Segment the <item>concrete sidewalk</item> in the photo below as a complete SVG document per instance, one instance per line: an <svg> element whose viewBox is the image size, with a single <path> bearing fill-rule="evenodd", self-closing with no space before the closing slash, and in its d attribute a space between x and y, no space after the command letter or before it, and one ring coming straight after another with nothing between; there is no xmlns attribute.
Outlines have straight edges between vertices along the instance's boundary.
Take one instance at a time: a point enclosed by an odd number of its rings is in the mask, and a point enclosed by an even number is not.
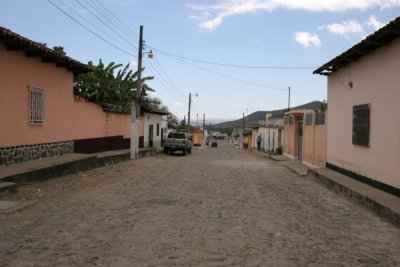
<svg viewBox="0 0 400 267"><path fill-rule="evenodd" d="M367 209L375 213L387 221L399 227L400 227L400 198L394 195L385 192L334 171L324 168L317 168L313 169L310 169L311 177L320 183L326 186L338 194L346 197L360 204Z"/></svg>
<svg viewBox="0 0 400 267"><path fill-rule="evenodd" d="M330 189L338 194L346 197L360 204L367 209L375 213L385 220L399 227L400 227L400 198L391 194L385 192L363 183L344 175L326 168L310 168L306 166L299 161L293 160L285 156L270 156L270 158L276 161L280 161L284 165L301 176L307 176L326 186Z"/></svg>
<svg viewBox="0 0 400 267"><path fill-rule="evenodd" d="M32 182L33 181L48 179L54 177L61 176L73 173L120 162L125 161L130 159L130 153L129 148L125 150L111 151L93 154L82 154L74 153L53 157L45 158L27 162L5 166L0 166L0 182L13 182L19 185ZM153 156L156 152L154 148L145 149L140 149L138 158Z"/></svg>

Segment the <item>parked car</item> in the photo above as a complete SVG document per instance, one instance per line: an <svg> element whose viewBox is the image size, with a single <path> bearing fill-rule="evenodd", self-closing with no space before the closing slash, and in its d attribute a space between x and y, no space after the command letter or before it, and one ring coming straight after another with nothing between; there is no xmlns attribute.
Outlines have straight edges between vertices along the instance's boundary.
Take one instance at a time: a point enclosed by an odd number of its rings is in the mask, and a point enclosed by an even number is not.
<svg viewBox="0 0 400 267"><path fill-rule="evenodd" d="M212 140L212 147L218 147L218 143L217 140Z"/></svg>
<svg viewBox="0 0 400 267"><path fill-rule="evenodd" d="M184 132L175 131L171 131L165 140L164 145L164 152L170 154L168 153L173 153L176 151L182 151L185 156L187 153L191 154L192 148L192 138L188 133Z"/></svg>

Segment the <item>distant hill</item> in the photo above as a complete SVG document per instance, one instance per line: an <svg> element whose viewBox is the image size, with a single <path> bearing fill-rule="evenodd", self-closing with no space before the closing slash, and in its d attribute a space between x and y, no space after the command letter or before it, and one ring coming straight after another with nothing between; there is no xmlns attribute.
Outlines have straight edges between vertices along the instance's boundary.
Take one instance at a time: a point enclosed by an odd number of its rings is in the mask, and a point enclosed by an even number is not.
<svg viewBox="0 0 400 267"><path fill-rule="evenodd" d="M273 115L274 116L283 114L288 110L286 109L279 109L281 110L265 111L257 111L253 113L252 113L245 117L247 126L252 124L257 123L261 120L265 119L267 113L272 113ZM318 101L314 101L309 103L295 107L292 107L291 110L308 109L315 109L319 110L321 107L322 102ZM241 118L233 121L224 122L219 124L214 125L217 127L240 127L242 126L243 118Z"/></svg>

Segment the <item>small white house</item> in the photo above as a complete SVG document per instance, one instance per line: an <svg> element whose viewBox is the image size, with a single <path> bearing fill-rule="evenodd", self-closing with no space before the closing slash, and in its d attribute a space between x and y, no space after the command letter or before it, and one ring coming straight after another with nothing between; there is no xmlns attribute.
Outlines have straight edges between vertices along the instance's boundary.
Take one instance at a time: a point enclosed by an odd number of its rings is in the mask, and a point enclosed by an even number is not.
<svg viewBox="0 0 400 267"><path fill-rule="evenodd" d="M141 107L142 115L144 123L143 148L150 148L154 147L158 151L162 150L162 144L168 129L167 124L167 117L168 113L161 111L145 107Z"/></svg>

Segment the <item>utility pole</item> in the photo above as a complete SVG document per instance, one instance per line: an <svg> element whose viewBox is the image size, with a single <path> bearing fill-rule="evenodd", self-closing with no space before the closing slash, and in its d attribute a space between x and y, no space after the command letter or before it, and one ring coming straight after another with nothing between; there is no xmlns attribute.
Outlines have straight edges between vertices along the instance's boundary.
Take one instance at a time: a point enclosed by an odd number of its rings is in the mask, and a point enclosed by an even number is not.
<svg viewBox="0 0 400 267"><path fill-rule="evenodd" d="M189 100L188 115L188 130L190 127L190 116L191 102L191 93L189 93Z"/></svg>
<svg viewBox="0 0 400 267"><path fill-rule="evenodd" d="M205 113L203 113L203 123L202 138L202 145L203 147L205 143L204 143L206 138L205 137Z"/></svg>
<svg viewBox="0 0 400 267"><path fill-rule="evenodd" d="M197 114L197 121L196 125L198 128L199 123L198 125L198 116L199 114L197 112L196 116Z"/></svg>
<svg viewBox="0 0 400 267"><path fill-rule="evenodd" d="M205 132L205 113L203 113L203 141L205 138L204 134Z"/></svg>
<svg viewBox="0 0 400 267"><path fill-rule="evenodd" d="M143 38L143 26L140 24L139 44L138 53L138 68L137 83L137 87L136 98L132 100L131 105L131 129L130 152L130 159L137 159L139 150L138 143L139 136L138 135L138 127L137 120L140 114L140 107L139 103L142 95L141 72L142 66L142 60Z"/></svg>
<svg viewBox="0 0 400 267"><path fill-rule="evenodd" d="M241 134L244 134L245 128L245 113L243 112L242 127L243 133Z"/></svg>
<svg viewBox="0 0 400 267"><path fill-rule="evenodd" d="M290 111L290 97L291 89L292 88L288 87L288 111Z"/></svg>

